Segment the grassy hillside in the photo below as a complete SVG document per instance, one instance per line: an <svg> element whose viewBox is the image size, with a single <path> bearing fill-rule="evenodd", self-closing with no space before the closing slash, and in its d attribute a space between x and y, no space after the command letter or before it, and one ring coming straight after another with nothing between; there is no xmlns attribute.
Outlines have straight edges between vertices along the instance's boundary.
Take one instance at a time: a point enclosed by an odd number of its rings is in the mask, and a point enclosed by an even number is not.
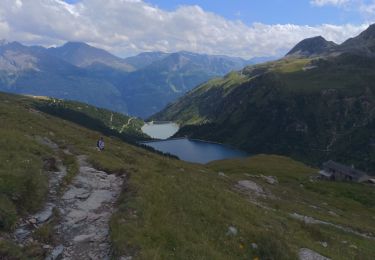
<svg viewBox="0 0 375 260"><path fill-rule="evenodd" d="M373 144L375 137L375 95L374 80L375 58L347 53L336 57L322 58L287 58L277 61L249 67L240 72L230 74L221 79L216 79L200 86L152 118L158 120L177 121L184 126L177 135L227 143L237 146L251 153L273 153L286 155L318 165L325 160L333 159L354 165L375 174L375 148Z"/></svg>
<svg viewBox="0 0 375 260"><path fill-rule="evenodd" d="M72 101L67 101L53 98L37 97L33 97L39 101L34 104L35 108L46 113L74 122L83 126L113 135L121 137L122 136L128 140L137 141L150 139L146 135L142 133L141 128L144 124L144 121L138 118L125 115L105 109L94 107L83 103Z"/></svg>
<svg viewBox="0 0 375 260"><path fill-rule="evenodd" d="M85 154L97 169L127 176L122 195L116 206L118 210L111 220L111 238L113 242L114 260L124 255L138 259L296 259L300 248L308 248L335 259L373 259L375 255L375 239L353 234L354 231L372 236L375 232L375 190L371 186L341 183L320 182L310 177L316 175L316 170L285 157L261 155L242 160L219 161L206 165L192 164L161 156L131 145L118 138L106 136L106 151L100 153L95 150L96 140L102 133L85 128L73 122L35 110L35 100L30 98L0 94L0 133L1 137L0 162L0 256L7 259L43 259L45 254L38 236L31 246L20 248L11 243L10 233L19 217L41 208L46 192L47 175L45 169L48 158L60 158L71 171L74 179L75 156ZM306 224L292 216L296 213L338 225ZM256 183L263 191L241 188L237 182L246 180ZM61 152L67 149L72 153L71 158L61 158ZM278 183L270 184L263 176L274 176ZM52 149L50 143L55 143L59 146Z"/></svg>

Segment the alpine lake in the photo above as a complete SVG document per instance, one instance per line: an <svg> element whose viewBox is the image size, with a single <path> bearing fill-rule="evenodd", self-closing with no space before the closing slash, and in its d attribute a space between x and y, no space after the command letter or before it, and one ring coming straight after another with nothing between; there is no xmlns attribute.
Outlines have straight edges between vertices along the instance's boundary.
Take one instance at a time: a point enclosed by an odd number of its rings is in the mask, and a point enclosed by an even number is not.
<svg viewBox="0 0 375 260"><path fill-rule="evenodd" d="M159 151L177 156L182 160L195 163L205 164L213 161L234 158L239 158L248 157L247 153L222 144L203 141L186 138L180 138L168 139L178 132L179 127L176 123L170 122L151 122L145 124L142 128L142 132L157 140L144 142L142 144L149 146Z"/></svg>

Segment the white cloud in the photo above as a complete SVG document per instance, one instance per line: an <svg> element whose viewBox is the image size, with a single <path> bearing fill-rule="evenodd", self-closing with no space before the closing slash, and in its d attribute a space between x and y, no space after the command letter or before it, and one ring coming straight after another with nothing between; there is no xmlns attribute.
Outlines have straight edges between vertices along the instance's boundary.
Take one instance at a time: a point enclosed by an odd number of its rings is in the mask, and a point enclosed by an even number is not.
<svg viewBox="0 0 375 260"><path fill-rule="evenodd" d="M339 43L365 29L366 25L354 26L349 24L345 25L336 25L304 26L289 24L277 25L269 25L258 23L247 25L240 21L233 21L204 10L198 6L182 6L172 11L166 11L140 0L83 0L74 5L68 4L60 0L0 0L0 38L20 41L27 44L41 44L46 46L62 44L66 41L84 41L98 47L104 48L120 56L125 56L144 51L153 51L157 50L171 52L182 50L213 54L222 54L245 57L277 55L283 54L295 44L304 38L321 35L328 39Z"/></svg>
<svg viewBox="0 0 375 260"><path fill-rule="evenodd" d="M327 5L335 6L348 12L355 12L359 14L363 19L368 21L368 23L373 23L375 19L375 0L310 0L310 4L320 7L329 6Z"/></svg>
<svg viewBox="0 0 375 260"><path fill-rule="evenodd" d="M342 6L351 1L349 0L311 0L310 3L317 6L324 6L328 5L337 6Z"/></svg>
<svg viewBox="0 0 375 260"><path fill-rule="evenodd" d="M375 15L375 0L371 0L373 1L365 2L361 2L360 6L359 4L359 9L362 14L368 19L374 19Z"/></svg>

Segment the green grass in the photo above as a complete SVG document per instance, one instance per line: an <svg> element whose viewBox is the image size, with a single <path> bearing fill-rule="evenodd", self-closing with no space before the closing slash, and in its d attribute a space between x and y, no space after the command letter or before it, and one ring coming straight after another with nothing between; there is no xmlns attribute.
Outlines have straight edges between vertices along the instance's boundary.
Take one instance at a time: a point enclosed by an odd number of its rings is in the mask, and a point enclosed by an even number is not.
<svg viewBox="0 0 375 260"><path fill-rule="evenodd" d="M0 153L3 164L9 158L7 163L16 169L1 172L2 183L14 183L0 186L1 209L9 215L10 222L40 207L43 202L47 178L43 171L43 159L47 156L59 156L35 141L35 136L48 137L62 149L68 148L74 155L87 155L94 166L110 173L127 175L128 180L124 185L122 194L117 204L118 209L111 219L111 236L115 256L131 255L136 259L255 259L296 259L299 248L307 247L334 259L373 259L375 255L375 242L328 226L320 225L306 225L290 217L290 213L299 213L364 232L375 233L374 204L373 187L343 183L319 182L310 182L310 176L315 175L317 170L285 157L264 155L238 160L225 160L204 165L192 164L161 156L128 144L119 138L105 136L106 150L100 153L95 149L96 141L100 133L50 115L29 110L31 104L29 99L0 94L0 116L3 123L0 132L7 133L6 146L14 148ZM247 195L237 191L234 187L238 180L253 180L274 196L269 198L257 198L264 208L252 203ZM30 258L41 253L39 244L22 250L4 240L0 240L0 255L12 255L15 259ZM42 241L54 240L51 226L45 225L33 235ZM271 185L259 178L259 174L277 176L279 185ZM76 162L73 157L68 156L62 160L72 171L72 177L76 171ZM26 174L30 174L38 180L24 193ZM26 194L20 197L26 201L34 199L33 206L13 200L11 194ZM233 236L226 234L231 226L236 227L238 234ZM320 245L323 240L329 245L326 249ZM218 175L219 170L228 176L223 178ZM334 211L339 217L328 214L330 210ZM22 164L27 157L32 163ZM259 248L252 248L251 243L256 243ZM1 232L6 233L8 229L3 228ZM355 245L357 249L348 246Z"/></svg>
<svg viewBox="0 0 375 260"><path fill-rule="evenodd" d="M48 150L35 142L31 136L25 136L25 133L18 131L9 125L7 121L1 118L5 125L0 128L0 145L2 148L0 154L0 228L8 230L13 227L17 219L18 213L22 214L26 212L36 211L44 200L47 189L47 178L43 172L43 157L48 154Z"/></svg>
<svg viewBox="0 0 375 260"><path fill-rule="evenodd" d="M273 71L281 73L292 73L296 72L303 71L303 68L311 62L311 59L286 59L284 60L280 60L274 63L276 64L272 67L271 71Z"/></svg>
<svg viewBox="0 0 375 260"><path fill-rule="evenodd" d="M148 167L132 174L127 193L133 195L131 199L125 195L120 204L120 210L113 218L111 223L113 239L116 251L119 255L134 252L141 259L238 259L260 256L272 255L278 259L294 259L295 255L288 245L277 239L277 234L281 235L283 231L279 226L272 231L262 228L262 215L257 212L256 207L251 205L239 194L231 190L227 183L223 182L212 173L202 173L200 168L174 161L165 160L150 163L150 158L146 158ZM239 235L234 237L226 235L228 228L232 225L239 229ZM259 243L259 252L250 248L251 243Z"/></svg>
<svg viewBox="0 0 375 260"><path fill-rule="evenodd" d="M69 154L65 152L60 152L60 158L62 158L62 162L63 164L66 168L66 174L63 178L63 180L61 186L61 192L71 183L79 171L79 165L77 161L76 156L73 154Z"/></svg>

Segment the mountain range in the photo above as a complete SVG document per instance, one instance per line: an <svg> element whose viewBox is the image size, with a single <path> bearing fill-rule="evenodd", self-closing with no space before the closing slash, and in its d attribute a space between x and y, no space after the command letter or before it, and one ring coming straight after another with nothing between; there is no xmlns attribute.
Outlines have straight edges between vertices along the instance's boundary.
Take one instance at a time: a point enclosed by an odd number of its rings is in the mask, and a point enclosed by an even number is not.
<svg viewBox="0 0 375 260"><path fill-rule="evenodd" d="M223 75L233 70L238 70L246 65L258 60L247 60L232 57L198 54L186 52L171 53L155 52L142 53L136 56L123 59L115 56L104 50L93 47L85 43L77 42L69 42L62 46L54 48L46 48L38 46L25 46L17 42L7 43L3 42L0 47L0 90L20 94L41 95L80 101L119 112L141 117L146 117L161 110L164 106L173 101L197 85L215 77Z"/></svg>
<svg viewBox="0 0 375 260"><path fill-rule="evenodd" d="M282 59L275 61L247 67L238 72L233 72L220 79L215 79L203 84L151 118L155 120L170 120L179 122L183 127L176 135L227 143L246 150L251 153L271 153L288 155L315 164L319 164L328 159L334 159L347 164L352 164L371 173L375 170L375 24L357 36L349 39L340 45L327 41L321 36L302 40Z"/></svg>

